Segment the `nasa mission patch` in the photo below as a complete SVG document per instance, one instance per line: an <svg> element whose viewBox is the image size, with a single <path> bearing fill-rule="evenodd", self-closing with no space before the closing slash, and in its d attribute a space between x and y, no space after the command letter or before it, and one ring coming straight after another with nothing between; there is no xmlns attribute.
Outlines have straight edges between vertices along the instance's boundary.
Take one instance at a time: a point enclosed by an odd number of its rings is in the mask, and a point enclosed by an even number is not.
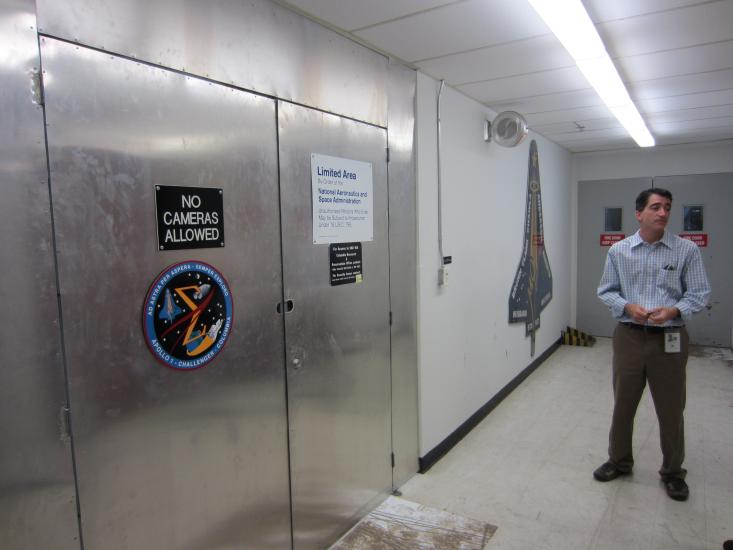
<svg viewBox="0 0 733 550"><path fill-rule="evenodd" d="M231 294L227 283L222 274L209 264L197 261L187 261L167 267L156 279L151 286L144 305L143 320L145 339L152 353L159 361L172 368L186 370L200 368L213 360L223 348L231 331L233 307Z"/></svg>

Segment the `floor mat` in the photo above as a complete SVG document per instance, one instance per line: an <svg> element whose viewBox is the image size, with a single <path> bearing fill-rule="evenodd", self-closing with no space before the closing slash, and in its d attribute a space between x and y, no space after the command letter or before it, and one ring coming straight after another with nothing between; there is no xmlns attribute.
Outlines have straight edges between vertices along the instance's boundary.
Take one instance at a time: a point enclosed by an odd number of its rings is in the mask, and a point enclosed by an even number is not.
<svg viewBox="0 0 733 550"><path fill-rule="evenodd" d="M365 517L336 543L329 550L382 550L405 549L482 550L496 530L495 526L476 520L463 517L396 497L390 496L386 501Z"/></svg>

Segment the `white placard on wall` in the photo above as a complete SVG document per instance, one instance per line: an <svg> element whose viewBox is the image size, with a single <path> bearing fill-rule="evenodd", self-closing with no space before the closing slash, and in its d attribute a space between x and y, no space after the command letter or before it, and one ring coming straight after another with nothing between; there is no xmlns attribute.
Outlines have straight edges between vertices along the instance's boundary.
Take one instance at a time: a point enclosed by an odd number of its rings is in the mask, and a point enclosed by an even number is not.
<svg viewBox="0 0 733 550"><path fill-rule="evenodd" d="M371 163L313 153L311 155L313 219L313 243L318 244L373 241L373 200L372 193L373 187Z"/></svg>

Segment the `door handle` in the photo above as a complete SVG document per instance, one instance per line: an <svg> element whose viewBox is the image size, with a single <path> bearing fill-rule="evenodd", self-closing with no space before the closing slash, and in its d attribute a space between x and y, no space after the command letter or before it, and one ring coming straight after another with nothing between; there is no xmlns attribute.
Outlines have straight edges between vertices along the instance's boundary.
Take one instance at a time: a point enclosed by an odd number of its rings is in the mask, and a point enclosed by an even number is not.
<svg viewBox="0 0 733 550"><path fill-rule="evenodd" d="M278 314L282 314L284 308L285 314L291 312L294 308L294 304L293 300L286 300L284 304L285 307L283 308L283 304L282 302L278 302L276 306L276 310Z"/></svg>

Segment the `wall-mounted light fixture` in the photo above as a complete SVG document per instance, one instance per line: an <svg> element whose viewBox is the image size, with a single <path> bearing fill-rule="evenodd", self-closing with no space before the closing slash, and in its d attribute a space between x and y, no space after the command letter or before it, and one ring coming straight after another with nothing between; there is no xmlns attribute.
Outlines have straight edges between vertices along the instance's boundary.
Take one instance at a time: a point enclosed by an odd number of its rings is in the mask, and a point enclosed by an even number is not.
<svg viewBox="0 0 733 550"><path fill-rule="evenodd" d="M648 147L656 145L654 139L632 101L591 20L580 0L529 0L529 2L573 58L580 70L612 113L640 147Z"/></svg>

